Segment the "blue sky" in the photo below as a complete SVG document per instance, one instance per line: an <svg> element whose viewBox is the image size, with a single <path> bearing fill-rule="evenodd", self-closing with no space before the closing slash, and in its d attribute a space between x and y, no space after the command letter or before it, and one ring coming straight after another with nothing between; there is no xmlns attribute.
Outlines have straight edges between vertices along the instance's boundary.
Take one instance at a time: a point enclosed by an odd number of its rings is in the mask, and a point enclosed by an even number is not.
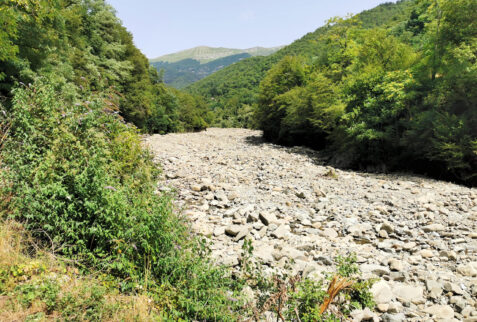
<svg viewBox="0 0 477 322"><path fill-rule="evenodd" d="M152 58L165 54L171 53L201 45L214 47L247 48L258 46L269 47L281 45L286 45L323 25L328 18L335 16L343 16L349 13L358 13L364 10L372 8L383 2L390 2L383 0L135 0L106 0L117 10L117 14L127 28L133 35L136 46L141 49L148 58Z"/></svg>

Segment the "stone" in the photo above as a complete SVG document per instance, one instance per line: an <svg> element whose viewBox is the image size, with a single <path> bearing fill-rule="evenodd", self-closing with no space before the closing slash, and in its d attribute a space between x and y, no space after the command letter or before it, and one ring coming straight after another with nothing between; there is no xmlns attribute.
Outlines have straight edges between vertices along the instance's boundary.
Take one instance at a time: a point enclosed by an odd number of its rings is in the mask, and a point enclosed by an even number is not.
<svg viewBox="0 0 477 322"><path fill-rule="evenodd" d="M198 234L205 236L211 236L213 233L213 228L212 226L202 222L195 222L192 226L192 230Z"/></svg>
<svg viewBox="0 0 477 322"><path fill-rule="evenodd" d="M251 230L251 228L246 226L245 227L241 227L240 231L238 233L234 238L234 241L239 241L247 236Z"/></svg>
<svg viewBox="0 0 477 322"><path fill-rule="evenodd" d="M453 292L451 293L462 295L463 293L463 291L461 287L457 284L449 282L445 282L443 285L443 289L448 292Z"/></svg>
<svg viewBox="0 0 477 322"><path fill-rule="evenodd" d="M451 304L457 309L457 312L462 312L467 305L467 303L465 299L461 296L452 296L449 302Z"/></svg>
<svg viewBox="0 0 477 322"><path fill-rule="evenodd" d="M354 236L358 236L372 229L372 225L368 223L363 223L361 224L356 224L351 226L347 228L347 230L350 234Z"/></svg>
<svg viewBox="0 0 477 322"><path fill-rule="evenodd" d="M306 193L303 191L298 191L300 192L296 192L296 196L299 198L304 199L308 198L307 197Z"/></svg>
<svg viewBox="0 0 477 322"><path fill-rule="evenodd" d="M395 259L391 259L388 264L391 270L393 271L397 271L399 272L404 270L404 265L402 261Z"/></svg>
<svg viewBox="0 0 477 322"><path fill-rule="evenodd" d="M409 242L402 245L402 247L403 249L408 251L412 251L416 248L417 244L414 242Z"/></svg>
<svg viewBox="0 0 477 322"><path fill-rule="evenodd" d="M228 199L232 201L234 201L240 197L240 195L236 192L234 191L228 194Z"/></svg>
<svg viewBox="0 0 477 322"><path fill-rule="evenodd" d="M290 231L290 227L287 225L283 224L281 225L271 233L271 236L276 238L279 239L284 239Z"/></svg>
<svg viewBox="0 0 477 322"><path fill-rule="evenodd" d="M362 264L360 267L361 272L364 273L371 273L378 276L382 276L390 273L390 271L388 267L380 265L372 264Z"/></svg>
<svg viewBox="0 0 477 322"><path fill-rule="evenodd" d="M350 314L353 319L352 321L354 322L369 321L378 322L379 318L377 314L373 312L368 308L363 309L365 310L356 310L352 312Z"/></svg>
<svg viewBox="0 0 477 322"><path fill-rule="evenodd" d="M229 267L233 267L239 265L239 261L237 256L233 256L225 255L221 257L221 263L225 266Z"/></svg>
<svg viewBox="0 0 477 322"><path fill-rule="evenodd" d="M230 225L232 226L227 226L225 229L225 233L229 236L233 237L237 236L242 229L243 227L239 225Z"/></svg>
<svg viewBox="0 0 477 322"><path fill-rule="evenodd" d="M385 304L381 303L382 304L377 304L376 307L379 312L387 312L389 309L389 304Z"/></svg>
<svg viewBox="0 0 477 322"><path fill-rule="evenodd" d="M431 298L436 299L440 297L442 295L443 291L443 285L440 283L434 280L427 280L426 282L426 286L428 293Z"/></svg>
<svg viewBox="0 0 477 322"><path fill-rule="evenodd" d="M266 245L262 245L260 246L255 248L253 252L253 256L263 263L266 264L271 264L274 260L274 258L272 254L274 252L274 248L271 246Z"/></svg>
<svg viewBox="0 0 477 322"><path fill-rule="evenodd" d="M259 219L259 217L257 213L253 212L252 212L248 214L247 219L247 223L253 223L258 221Z"/></svg>
<svg viewBox="0 0 477 322"><path fill-rule="evenodd" d="M453 261L457 260L457 255L455 251L441 251L439 254L440 256L448 258L449 260L453 260Z"/></svg>
<svg viewBox="0 0 477 322"><path fill-rule="evenodd" d="M264 225L268 226L269 224L277 222L277 219L275 215L271 213L265 212L260 212L259 217L259 218L262 222Z"/></svg>
<svg viewBox="0 0 477 322"><path fill-rule="evenodd" d="M398 300L403 303L407 303L420 304L425 302L424 298L423 297L423 288L419 286L415 286L404 284L397 284L392 289L393 293Z"/></svg>
<svg viewBox="0 0 477 322"><path fill-rule="evenodd" d="M385 322L402 322L406 320L406 317L404 313L391 314L387 313L381 316L382 321Z"/></svg>
<svg viewBox="0 0 477 322"><path fill-rule="evenodd" d="M427 308L423 311L425 312L431 315L432 315L432 317L436 319L449 320L454 318L454 311L450 306L446 305L434 305L432 306Z"/></svg>
<svg viewBox="0 0 477 322"><path fill-rule="evenodd" d="M473 277L477 276L477 262L470 262L472 263L465 264L458 266L457 271L460 274L464 276Z"/></svg>
<svg viewBox="0 0 477 322"><path fill-rule="evenodd" d="M445 227L441 224L432 224L422 227L423 231L426 232L437 232L445 230Z"/></svg>
<svg viewBox="0 0 477 322"><path fill-rule="evenodd" d="M320 235L327 238L332 239L338 237L338 234L334 229L330 228L324 228L323 230L319 232Z"/></svg>
<svg viewBox="0 0 477 322"><path fill-rule="evenodd" d="M376 303L379 304L387 304L393 300L394 296L390 286L389 286L387 282L383 281L379 281L373 285L370 291L373 296Z"/></svg>
<svg viewBox="0 0 477 322"><path fill-rule="evenodd" d="M388 234L392 234L394 231L394 227L389 223L386 222L381 225L381 230L383 230L387 232Z"/></svg>
<svg viewBox="0 0 477 322"><path fill-rule="evenodd" d="M401 282L405 282L407 279L407 274L404 272L399 272L394 271L390 272L389 276L391 280Z"/></svg>
<svg viewBox="0 0 477 322"><path fill-rule="evenodd" d="M275 260L279 260L284 257L295 260L302 260L306 262L307 258L303 251L301 251L295 248L289 246L285 246L280 250L274 250L272 254Z"/></svg>
<svg viewBox="0 0 477 322"><path fill-rule="evenodd" d="M419 254L422 256L420 257L426 258L430 258L434 257L434 252L432 250L428 249L423 249L425 250L421 250Z"/></svg>
<svg viewBox="0 0 477 322"><path fill-rule="evenodd" d="M325 265L331 266L332 264L333 266L333 261L330 257L326 256L319 256L313 259L316 259L314 260Z"/></svg>
<svg viewBox="0 0 477 322"><path fill-rule="evenodd" d="M223 235L225 232L225 227L221 226L217 226L214 228L213 235L216 237Z"/></svg>
<svg viewBox="0 0 477 322"><path fill-rule="evenodd" d="M461 312L462 316L465 318L466 318L470 317L473 310L474 309L470 306L466 306Z"/></svg>
<svg viewBox="0 0 477 322"><path fill-rule="evenodd" d="M191 185L191 190L196 192L200 192L201 190L201 185L193 184L195 185Z"/></svg>
<svg viewBox="0 0 477 322"><path fill-rule="evenodd" d="M388 233L386 233L388 232L384 230L380 230L378 234L379 236L380 237L385 239L389 237Z"/></svg>
<svg viewBox="0 0 477 322"><path fill-rule="evenodd" d="M242 242L236 240L251 237L254 248L251 260L262 263L264 275L304 272L301 276L321 281L324 272L336 272L334 257L351 252L357 254L357 264L364 269L363 278L380 278L372 289L377 302L377 311L383 321L428 321L477 320L477 255L477 236L475 225L477 218L477 191L472 188L410 174L363 174L351 170L341 171L323 166L318 152L302 147L282 147L260 141L261 132L242 129L209 129L204 132L148 136L143 139L162 166L164 175L157 187L158 192L173 191L177 196L173 202L177 209L184 209L183 214L194 230L210 238L212 257L232 267L239 266ZM434 317L423 311L434 305L450 306L454 312L453 320ZM339 174L336 180L322 175L330 170ZM268 218L259 218L261 213Z"/></svg>
<svg viewBox="0 0 477 322"><path fill-rule="evenodd" d="M476 312L476 315L474 316L463 319L463 322L477 322L477 315L477 311L473 311Z"/></svg>

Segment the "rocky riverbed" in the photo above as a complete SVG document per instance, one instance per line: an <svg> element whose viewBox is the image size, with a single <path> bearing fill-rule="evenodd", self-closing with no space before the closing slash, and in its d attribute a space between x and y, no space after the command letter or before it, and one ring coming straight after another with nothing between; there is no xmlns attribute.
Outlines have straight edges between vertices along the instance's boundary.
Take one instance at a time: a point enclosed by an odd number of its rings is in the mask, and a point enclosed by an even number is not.
<svg viewBox="0 0 477 322"><path fill-rule="evenodd" d="M477 190L445 182L409 175L387 175L338 170L322 164L319 153L303 147L288 148L262 142L260 132L242 129L209 129L201 133L154 135L144 139L164 169L165 179L159 183L159 190L175 190L177 195L176 203L190 220L193 230L211 240L213 255L221 263L234 267L238 265L244 238L248 236L253 242L255 258L263 263L269 273L289 266L311 278L318 278L323 271L333 271L335 256L355 253L364 277L380 278L372 290L377 304L377 314L370 319L389 321L450 321L454 320L477 321ZM358 321L367 314L354 315Z"/></svg>

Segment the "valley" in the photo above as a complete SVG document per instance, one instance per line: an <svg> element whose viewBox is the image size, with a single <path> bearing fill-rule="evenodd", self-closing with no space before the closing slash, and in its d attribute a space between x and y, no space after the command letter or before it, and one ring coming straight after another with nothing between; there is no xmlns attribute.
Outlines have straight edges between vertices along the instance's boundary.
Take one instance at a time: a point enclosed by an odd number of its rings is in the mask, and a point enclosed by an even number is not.
<svg viewBox="0 0 477 322"><path fill-rule="evenodd" d="M430 318L447 321L475 317L475 299L477 295L477 191L463 186L405 174L372 174L340 170L324 165L318 152L302 147L289 148L263 142L260 131L212 128L200 133L153 135L144 140L162 166L165 177L158 183L161 192L174 191L176 207L182 210L196 234L207 237L211 242L212 255L220 263L238 270L244 241L250 239L254 248L253 258L263 264L266 274L283 273L287 268L313 279L322 277L322 273L335 270L335 256L355 253L364 278L376 279L377 283L371 288L377 303L377 314L371 314L371 318L380 316L383 321L422 321ZM354 314L368 314L360 311Z"/></svg>

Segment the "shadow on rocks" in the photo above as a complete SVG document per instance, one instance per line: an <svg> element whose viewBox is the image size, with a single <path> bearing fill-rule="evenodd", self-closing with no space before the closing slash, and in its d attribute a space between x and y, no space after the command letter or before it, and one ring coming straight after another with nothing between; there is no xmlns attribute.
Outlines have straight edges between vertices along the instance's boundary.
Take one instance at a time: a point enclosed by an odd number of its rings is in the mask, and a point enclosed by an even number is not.
<svg viewBox="0 0 477 322"><path fill-rule="evenodd" d="M322 152L315 150L305 146L288 146L271 143L266 140L261 136L256 135L252 135L245 138L245 143L252 146L261 147L266 146L273 149L293 154L296 154L308 157L310 161L317 165L331 165L327 163L327 159Z"/></svg>

